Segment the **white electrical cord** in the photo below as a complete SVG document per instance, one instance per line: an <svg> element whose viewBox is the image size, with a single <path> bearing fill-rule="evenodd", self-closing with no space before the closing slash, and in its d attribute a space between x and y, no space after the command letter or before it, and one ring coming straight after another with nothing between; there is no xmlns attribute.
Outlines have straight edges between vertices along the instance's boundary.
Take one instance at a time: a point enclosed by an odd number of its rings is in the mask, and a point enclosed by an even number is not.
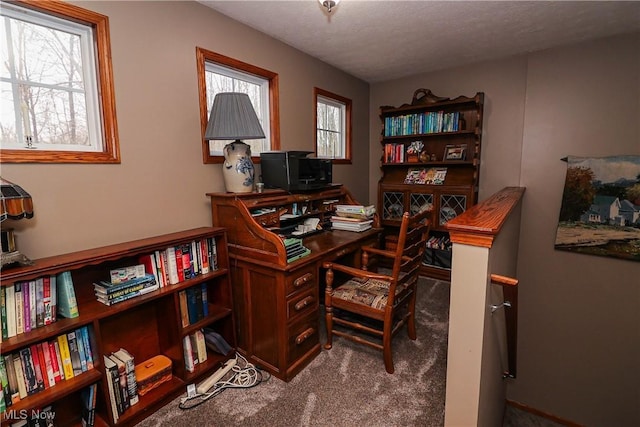
<svg viewBox="0 0 640 427"><path fill-rule="evenodd" d="M248 388L253 387L270 378L270 374L264 378L263 371L257 368L246 360L242 355L236 352L236 364L232 368L230 372L226 375L227 379L222 379L213 385L208 393L195 393L181 398L179 408L184 410L191 409L218 395L228 388Z"/></svg>

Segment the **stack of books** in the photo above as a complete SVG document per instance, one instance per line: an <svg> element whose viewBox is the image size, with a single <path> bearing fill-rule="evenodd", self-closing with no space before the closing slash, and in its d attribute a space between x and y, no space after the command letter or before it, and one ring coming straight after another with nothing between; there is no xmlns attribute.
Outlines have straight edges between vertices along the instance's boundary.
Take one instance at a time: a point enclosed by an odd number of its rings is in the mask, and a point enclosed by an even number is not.
<svg viewBox="0 0 640 427"><path fill-rule="evenodd" d="M359 219L363 219L367 220L373 218L376 210L374 205L365 206L361 205L336 205L335 210L337 216L341 217L345 217Z"/></svg>
<svg viewBox="0 0 640 427"><path fill-rule="evenodd" d="M283 240L286 251L288 263L309 255L311 251L302 244L302 239L296 238L287 238Z"/></svg>
<svg viewBox="0 0 640 427"><path fill-rule="evenodd" d="M94 289L97 300L102 303L109 306L135 297L140 296L159 289L159 286L153 274L145 274L140 276L131 278L117 283L110 281L101 281L98 283L94 283Z"/></svg>
<svg viewBox="0 0 640 427"><path fill-rule="evenodd" d="M372 225L373 220L360 219L344 217L336 216L331 217L332 228L338 230L344 230L348 231L361 232L370 229Z"/></svg>
<svg viewBox="0 0 640 427"><path fill-rule="evenodd" d="M373 205L366 206L358 205L336 205L336 215L331 217L331 224L333 229L360 232L370 229L372 227L373 217L376 211Z"/></svg>

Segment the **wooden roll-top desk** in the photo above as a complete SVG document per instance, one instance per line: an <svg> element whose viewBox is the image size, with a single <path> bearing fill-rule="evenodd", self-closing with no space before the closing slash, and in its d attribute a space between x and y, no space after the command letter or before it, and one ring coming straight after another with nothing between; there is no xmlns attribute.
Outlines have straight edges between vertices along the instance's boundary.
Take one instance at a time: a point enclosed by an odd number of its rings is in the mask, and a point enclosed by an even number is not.
<svg viewBox="0 0 640 427"><path fill-rule="evenodd" d="M238 349L251 362L285 381L289 381L320 352L319 323L320 288L324 282L322 262L339 260L359 266L362 245L380 245L380 230L376 219L372 228L363 232L354 232L330 229L330 219L337 204L358 204L343 185L333 185L323 189L298 193L290 193L283 190L266 190L262 193L210 193L213 224L227 229L232 287L237 329ZM309 253L295 260L288 260L284 237L301 238L303 246L309 249ZM303 221L318 219L321 228L296 237L290 235Z"/></svg>

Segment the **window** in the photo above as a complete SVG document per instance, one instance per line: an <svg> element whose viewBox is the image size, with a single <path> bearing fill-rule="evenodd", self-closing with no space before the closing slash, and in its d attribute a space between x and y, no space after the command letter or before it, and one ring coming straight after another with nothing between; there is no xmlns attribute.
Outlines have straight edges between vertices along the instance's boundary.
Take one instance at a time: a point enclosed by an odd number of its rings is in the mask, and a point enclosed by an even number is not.
<svg viewBox="0 0 640 427"><path fill-rule="evenodd" d="M2 162L99 163L120 163L120 155L118 142L107 17L63 2L3 2L0 14L0 50L3 62L0 68L0 141Z"/></svg>
<svg viewBox="0 0 640 427"><path fill-rule="evenodd" d="M351 100L315 87L314 92L316 103L316 157L333 159L335 163L351 163Z"/></svg>
<svg viewBox="0 0 640 427"><path fill-rule="evenodd" d="M222 92L240 92L248 94L263 128L266 139L247 140L243 141L250 145L252 157L259 157L260 153L264 151L276 150L280 148L279 134L278 85L278 75L274 73L210 51L200 48L196 48L200 99L201 124L203 155L203 163L221 163L223 159L222 149L229 141L215 140L205 141L204 136L212 104L216 94Z"/></svg>

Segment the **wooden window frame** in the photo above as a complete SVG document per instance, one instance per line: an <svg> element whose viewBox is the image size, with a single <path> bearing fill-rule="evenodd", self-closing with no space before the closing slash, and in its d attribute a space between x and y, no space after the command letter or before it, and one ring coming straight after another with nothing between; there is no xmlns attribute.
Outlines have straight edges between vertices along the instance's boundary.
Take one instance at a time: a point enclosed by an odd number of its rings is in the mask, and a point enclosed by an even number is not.
<svg viewBox="0 0 640 427"><path fill-rule="evenodd" d="M203 158L203 163L208 164L222 163L224 160L224 156L211 156L209 149L209 142L204 137L208 120L208 115L205 73L205 62L210 61L246 73L252 74L269 80L269 98L270 124L271 145L270 150L280 150L279 107L279 79L278 74L270 71L235 59L200 47L196 47L197 69L199 96L201 131L201 139ZM260 159L259 156L252 156L253 162L259 163Z"/></svg>
<svg viewBox="0 0 640 427"><path fill-rule="evenodd" d="M352 100L348 98L339 95L317 87L314 87L314 151L317 157L318 151L317 146L318 142L317 137L317 123L318 111L317 107L318 101L318 96L328 97L345 105L345 127L344 131L345 137L345 158L333 158L332 161L335 164L352 164Z"/></svg>
<svg viewBox="0 0 640 427"><path fill-rule="evenodd" d="M13 2L19 6L32 9L40 12L83 24L92 27L96 53L97 69L97 83L99 92L99 104L101 111L103 147L103 152L64 151L56 150L10 150L0 149L0 162L5 163L121 163L118 136L110 42L109 23L107 16L67 3L55 0L44 1L30 0L22 0Z"/></svg>

